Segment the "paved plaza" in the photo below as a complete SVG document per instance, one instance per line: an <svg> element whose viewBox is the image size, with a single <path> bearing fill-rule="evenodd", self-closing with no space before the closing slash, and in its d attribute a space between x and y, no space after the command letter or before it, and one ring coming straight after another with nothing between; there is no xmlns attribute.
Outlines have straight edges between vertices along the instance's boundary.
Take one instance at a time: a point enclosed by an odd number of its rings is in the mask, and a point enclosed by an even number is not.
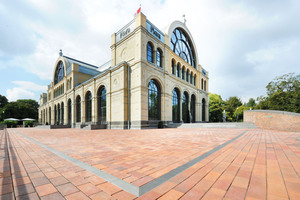
<svg viewBox="0 0 300 200"><path fill-rule="evenodd" d="M204 128L182 129L117 130L92 130L64 129L50 130L33 128L19 129L12 129L0 130L0 169L1 199L51 199L55 200L64 199L118 199L122 200L137 199L181 199L185 200L200 199L300 199L300 132L287 132L256 129Z"/></svg>

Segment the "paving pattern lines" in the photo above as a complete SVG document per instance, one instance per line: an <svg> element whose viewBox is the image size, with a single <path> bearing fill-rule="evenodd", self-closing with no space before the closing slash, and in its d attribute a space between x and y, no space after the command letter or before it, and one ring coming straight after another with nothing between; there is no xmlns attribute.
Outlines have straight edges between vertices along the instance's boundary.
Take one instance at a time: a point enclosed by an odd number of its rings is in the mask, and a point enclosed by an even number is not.
<svg viewBox="0 0 300 200"><path fill-rule="evenodd" d="M133 130L127 131L113 130L105 131L59 130L54 131L33 129L22 129L20 132L48 146L108 173L135 185L140 186L149 182L199 156L233 138L244 130L225 130L221 132L217 129L206 129L200 131L195 129L183 129L145 130Z"/></svg>
<svg viewBox="0 0 300 200"><path fill-rule="evenodd" d="M13 199L17 198L18 199L27 198L30 196L33 198L37 197L35 190L30 182L30 180L23 166L21 161L19 160L14 148L11 142L11 139L5 128L3 135L1 143L4 145L5 152L6 162L9 167L9 169L7 169L9 172L8 176L3 177L10 181L9 185L7 184L3 184L2 186L1 199ZM9 189L9 191L5 191L5 189ZM5 192L9 192L7 193L5 195Z"/></svg>
<svg viewBox="0 0 300 200"><path fill-rule="evenodd" d="M140 197L139 199L153 199L160 198L165 199L163 198L177 199L188 192L192 188L207 175L217 166L222 162L227 163L223 160L227 158L225 157L230 157L239 150L238 149L243 147L244 143L249 142L249 138L254 137L250 135L246 134L235 141L229 144L225 147L218 151L214 153L205 159L178 175L171 179L167 182L156 188L150 192ZM198 191L189 197L187 194L187 199L192 198L192 196L197 199L201 197ZM208 176L215 177L218 173L217 171L212 173ZM208 179L205 185L209 185L211 181ZM216 169L220 170L220 166ZM173 196L176 194L176 198ZM192 194L193 190L190 194L188 195ZM202 194L206 193L204 191Z"/></svg>
<svg viewBox="0 0 300 200"><path fill-rule="evenodd" d="M77 199L75 198L83 199L91 199L87 196L92 196L97 193L101 192L108 196L111 196L106 193L96 186L101 186L101 183L107 183L100 178L85 174L85 176L82 176L84 170L55 155L41 147L25 139L21 136L16 134L11 134L14 139L16 147L19 143L20 145L17 149L20 157L27 159L25 163L23 163L26 170L31 170L29 176L34 186L40 199ZM90 182L94 184L94 188L92 185L84 185Z"/></svg>
<svg viewBox="0 0 300 200"><path fill-rule="evenodd" d="M283 134L277 135L278 134L274 134L269 136L272 141L273 146L277 162L280 169L281 174L283 182L285 186L287 195L291 199L300 199L300 181L299 174L297 173L297 169L299 172L300 164L300 160L298 156L290 149L282 141L285 138L280 139ZM294 141L298 141L295 138L294 139ZM297 143L300 144L300 141ZM300 136L300 134L297 135Z"/></svg>

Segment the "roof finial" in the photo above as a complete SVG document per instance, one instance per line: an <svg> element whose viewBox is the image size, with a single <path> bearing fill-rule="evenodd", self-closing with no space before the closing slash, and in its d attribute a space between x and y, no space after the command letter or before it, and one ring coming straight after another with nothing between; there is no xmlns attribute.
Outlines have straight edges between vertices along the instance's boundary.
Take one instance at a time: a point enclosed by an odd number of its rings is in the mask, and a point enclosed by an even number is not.
<svg viewBox="0 0 300 200"><path fill-rule="evenodd" d="M186 21L185 14L183 14L182 18L183 16L184 25L186 25Z"/></svg>
<svg viewBox="0 0 300 200"><path fill-rule="evenodd" d="M60 48L59 56L63 56L62 50Z"/></svg>

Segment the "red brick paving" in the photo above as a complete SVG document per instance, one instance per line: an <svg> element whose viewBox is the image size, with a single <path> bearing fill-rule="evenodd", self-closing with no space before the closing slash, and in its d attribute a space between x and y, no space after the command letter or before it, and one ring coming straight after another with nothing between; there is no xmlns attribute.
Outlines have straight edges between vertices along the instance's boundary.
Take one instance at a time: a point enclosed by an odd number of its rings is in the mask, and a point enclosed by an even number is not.
<svg viewBox="0 0 300 200"><path fill-rule="evenodd" d="M0 199L25 199L120 199L124 200L135 199L248 199L300 199L300 147L300 132L283 132L255 129L251 129L244 135L208 157L145 194L139 198L117 187L97 176L75 165L52 153L15 132L15 130L48 146L98 168L137 186L141 186L237 136L245 130L237 129L171 129L149 130L104 130L90 131L74 129L54 130L26 129L8 129L7 135L0 129L0 186L1 184Z"/></svg>

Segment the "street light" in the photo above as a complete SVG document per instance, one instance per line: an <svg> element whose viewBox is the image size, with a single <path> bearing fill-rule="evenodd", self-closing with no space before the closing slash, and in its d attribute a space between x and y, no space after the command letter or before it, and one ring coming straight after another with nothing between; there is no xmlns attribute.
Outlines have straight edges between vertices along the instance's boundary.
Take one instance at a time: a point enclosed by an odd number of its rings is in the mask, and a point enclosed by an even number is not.
<svg viewBox="0 0 300 200"><path fill-rule="evenodd" d="M238 121L238 106L237 108L237 123Z"/></svg>
<svg viewBox="0 0 300 200"><path fill-rule="evenodd" d="M3 109L2 115L3 114L2 118L3 116L3 122L4 120L4 114L5 112Z"/></svg>

